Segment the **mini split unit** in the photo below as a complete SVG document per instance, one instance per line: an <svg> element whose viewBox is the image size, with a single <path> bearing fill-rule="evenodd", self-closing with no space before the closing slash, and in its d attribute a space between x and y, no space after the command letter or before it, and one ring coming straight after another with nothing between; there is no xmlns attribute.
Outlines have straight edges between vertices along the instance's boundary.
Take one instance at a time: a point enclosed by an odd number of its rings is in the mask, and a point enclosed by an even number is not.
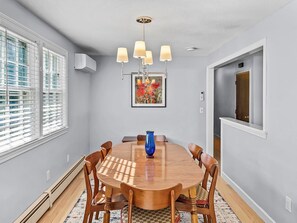
<svg viewBox="0 0 297 223"><path fill-rule="evenodd" d="M96 70L96 61L87 55L85 54L76 53L75 56L75 68L76 70L80 70L86 72L95 72Z"/></svg>

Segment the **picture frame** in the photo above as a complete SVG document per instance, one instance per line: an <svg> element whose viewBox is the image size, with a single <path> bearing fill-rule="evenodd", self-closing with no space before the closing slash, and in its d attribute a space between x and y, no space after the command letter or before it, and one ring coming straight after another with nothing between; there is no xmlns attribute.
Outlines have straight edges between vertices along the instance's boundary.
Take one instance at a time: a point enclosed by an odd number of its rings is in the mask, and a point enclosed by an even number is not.
<svg viewBox="0 0 297 223"><path fill-rule="evenodd" d="M150 108L157 107L162 108L166 107L166 78L164 73L158 73L154 74L149 74L147 78L146 76L143 81L143 75L133 74L131 76L131 107L136 108Z"/></svg>

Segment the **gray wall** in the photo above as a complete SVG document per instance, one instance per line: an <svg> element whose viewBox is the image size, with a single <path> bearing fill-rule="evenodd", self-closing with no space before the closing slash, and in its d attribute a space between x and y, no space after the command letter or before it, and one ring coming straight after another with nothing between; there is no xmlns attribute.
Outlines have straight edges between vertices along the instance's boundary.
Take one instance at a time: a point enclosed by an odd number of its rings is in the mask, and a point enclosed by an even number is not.
<svg viewBox="0 0 297 223"><path fill-rule="evenodd" d="M51 185L76 161L83 155L89 152L89 122L88 118L89 112L89 99L90 75L83 73L74 71L74 53L78 50L72 43L46 24L35 17L20 5L14 1L8 0L1 0L0 4L1 6L0 11L12 18L20 22L27 27L69 51L69 129L68 133L4 163L0 164L0 201L1 205L0 212L0 222L11 222L16 218L46 189ZM51 180L46 183L46 171L51 169ZM70 154L70 162L66 164L66 154Z"/></svg>
<svg viewBox="0 0 297 223"><path fill-rule="evenodd" d="M215 70L214 83L214 131L215 135L220 136L220 117L227 117L236 118L235 114L236 102L236 87L235 83L236 77L236 73L246 71L250 71L251 89L251 96L250 105L251 109L250 118L250 123L256 124L262 127L263 121L263 51L260 51L234 62L219 68ZM238 68L238 63L242 63L241 62L245 63L243 68Z"/></svg>
<svg viewBox="0 0 297 223"><path fill-rule="evenodd" d="M247 31L228 43L208 57L208 64L214 63L220 59L232 54L245 47L266 37L267 39L267 109L266 113L267 127L267 139L263 139L245 132L238 130L228 126L223 126L223 152L224 172L236 183L261 207L277 222L283 222L292 223L297 221L297 166L296 162L297 152L297 143L296 139L297 129L297 119L296 88L297 78L295 65L297 60L297 1L295 0L251 29ZM292 213L285 211L285 196L287 195L292 198Z"/></svg>
<svg viewBox="0 0 297 223"><path fill-rule="evenodd" d="M234 114L235 108L236 95L235 82L234 84L235 78L235 74L236 64L232 63L216 70L215 69L214 82L214 133L216 136L220 136L220 117L230 117L235 118L235 112Z"/></svg>
<svg viewBox="0 0 297 223"><path fill-rule="evenodd" d="M172 62L168 63L167 94L167 108L131 108L131 78L127 76L122 81L120 74L120 64L116 63L115 57L97 57L98 72L92 75L91 92L90 145L92 150L98 149L99 145L106 140L112 140L115 144L120 143L123 136L128 135L136 135L140 133L145 134L145 130L154 130L156 134L164 134L168 137L170 141L186 146L191 141L205 147L205 113L199 114L199 106L205 107L205 102L200 102L199 97L200 91L205 91L205 62L204 58L179 57L174 57ZM124 69L126 73L137 70L137 64L135 59L131 58L130 63L126 64ZM155 55L155 63L152 71L164 71L164 64L159 64Z"/></svg>
<svg viewBox="0 0 297 223"><path fill-rule="evenodd" d="M29 13L14 1L8 0L1 0L1 7L0 11L15 19L69 51L69 132L65 135L0 165L0 201L2 205L0 211L0 222L10 222L14 219L24 210L47 188L75 161L82 155L89 152L89 141L91 150L95 150L102 142L110 139L119 144L123 135L133 135L144 132L148 129L153 129L158 134L166 134L170 140L185 146L191 141L205 147L205 114L199 114L199 106L205 107L205 102L199 102L199 92L205 90L205 66L210 64L235 52L267 36L267 128L268 136L265 140L230 127L224 127L224 171L277 222L297 222L296 168L297 144L296 139L297 123L296 89L297 75L293 66L296 62L297 54L297 22L297 1L293 2L275 14L222 47L206 58L174 58L168 69L169 75L167 85L167 108L130 108L130 79L120 80L120 65L115 63L115 57L103 57L97 58L99 71L91 76L87 74L73 71L73 53L77 50L73 44L44 23ZM289 195L293 201L293 213L288 213L284 207L285 195ZM45 173L48 168L52 171L52 178L48 183L45 179ZM125 68L128 72L136 69L136 64L131 63ZM66 153L70 153L70 164L66 164ZM156 69L160 71L164 67L159 64Z"/></svg>

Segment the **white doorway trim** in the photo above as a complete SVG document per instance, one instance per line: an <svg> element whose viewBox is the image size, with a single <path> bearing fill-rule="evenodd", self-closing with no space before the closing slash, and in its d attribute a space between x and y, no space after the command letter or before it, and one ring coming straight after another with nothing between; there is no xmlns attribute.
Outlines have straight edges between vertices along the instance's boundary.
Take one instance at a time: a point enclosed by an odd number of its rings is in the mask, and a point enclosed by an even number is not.
<svg viewBox="0 0 297 223"><path fill-rule="evenodd" d="M262 131L266 132L266 39L263 39L249 46L242 49L237 52L222 59L208 66L207 65L206 78L206 152L212 156L214 152L213 144L214 136L214 77L215 69L235 61L245 55L249 55L254 53L262 49L263 51L263 127Z"/></svg>

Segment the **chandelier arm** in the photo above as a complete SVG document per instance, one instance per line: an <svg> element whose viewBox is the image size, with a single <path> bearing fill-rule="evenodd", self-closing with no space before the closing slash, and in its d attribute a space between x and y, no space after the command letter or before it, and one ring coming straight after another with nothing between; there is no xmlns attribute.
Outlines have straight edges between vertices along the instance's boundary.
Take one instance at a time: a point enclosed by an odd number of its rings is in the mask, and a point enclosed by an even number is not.
<svg viewBox="0 0 297 223"><path fill-rule="evenodd" d="M123 69L124 63L122 61L121 66L121 71L122 81L124 78Z"/></svg>
<svg viewBox="0 0 297 223"><path fill-rule="evenodd" d="M147 79L148 77L149 73L148 75L149 71L149 65L147 65L146 74Z"/></svg>
<svg viewBox="0 0 297 223"><path fill-rule="evenodd" d="M141 62L142 62L141 58L137 59L139 60L139 66L138 70L138 74L139 76L141 72L142 74L141 69Z"/></svg>
<svg viewBox="0 0 297 223"><path fill-rule="evenodd" d="M124 73L122 74L126 76L129 75L135 75L139 73L135 71L135 72L128 73ZM163 72L146 72L149 74L166 74ZM142 72L141 74L143 74Z"/></svg>
<svg viewBox="0 0 297 223"><path fill-rule="evenodd" d="M168 74L167 71L167 60L165 60L165 77L166 79Z"/></svg>

